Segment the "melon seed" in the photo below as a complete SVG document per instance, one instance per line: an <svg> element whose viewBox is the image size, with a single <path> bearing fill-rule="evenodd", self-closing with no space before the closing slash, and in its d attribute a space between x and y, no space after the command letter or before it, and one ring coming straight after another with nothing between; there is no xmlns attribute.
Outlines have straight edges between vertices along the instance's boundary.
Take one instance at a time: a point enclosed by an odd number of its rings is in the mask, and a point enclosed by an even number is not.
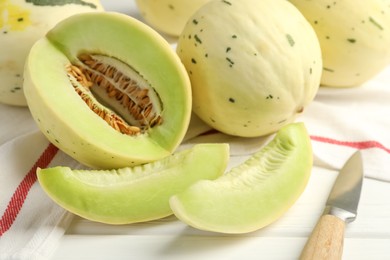
<svg viewBox="0 0 390 260"><path fill-rule="evenodd" d="M110 125L114 129L124 134L131 135L136 135L144 132L154 126L162 124L162 103L157 93L139 73L129 66L115 58L102 55L80 54L78 58L80 62L76 64L69 64L66 68L67 74L76 92L88 106L91 110Z"/></svg>

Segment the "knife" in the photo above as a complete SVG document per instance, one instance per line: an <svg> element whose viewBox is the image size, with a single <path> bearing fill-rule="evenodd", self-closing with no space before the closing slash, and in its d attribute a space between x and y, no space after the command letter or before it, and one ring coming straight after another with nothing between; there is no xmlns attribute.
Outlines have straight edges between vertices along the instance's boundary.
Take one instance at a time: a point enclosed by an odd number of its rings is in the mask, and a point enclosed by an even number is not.
<svg viewBox="0 0 390 260"><path fill-rule="evenodd" d="M345 224L354 221L357 215L357 211L363 180L363 166L361 152L357 151L350 157L341 170L336 180L327 200L324 212L318 221L307 242L301 254L300 260L306 260L313 259L317 260L334 259L342 259Z"/></svg>

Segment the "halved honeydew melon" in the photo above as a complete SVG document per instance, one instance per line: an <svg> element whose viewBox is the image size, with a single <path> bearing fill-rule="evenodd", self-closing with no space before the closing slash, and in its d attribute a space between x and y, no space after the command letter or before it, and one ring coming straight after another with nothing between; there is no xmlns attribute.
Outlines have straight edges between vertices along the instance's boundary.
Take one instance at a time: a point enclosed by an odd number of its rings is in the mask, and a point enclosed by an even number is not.
<svg viewBox="0 0 390 260"><path fill-rule="evenodd" d="M198 144L189 149L174 154L159 161L131 168L123 168L116 170L73 170L67 167L57 167L37 170L38 179L41 186L48 195L57 203L64 208L86 219L111 224L124 224L151 220L161 218L172 214L168 201L171 196L182 191L195 182L201 179L215 179L224 173L229 159L229 146L225 144Z"/></svg>
<svg viewBox="0 0 390 260"><path fill-rule="evenodd" d="M311 172L313 159L310 138L303 123L296 123L285 126L279 131L271 142L244 163L234 168L224 175L215 180L202 180L191 186L183 192L173 196L170 200L170 205L175 215L184 222L193 227L203 230L225 233L245 233L257 230L273 222L283 215L295 202L301 194L306 186Z"/></svg>
<svg viewBox="0 0 390 260"><path fill-rule="evenodd" d="M98 168L118 168L150 162L170 155L181 142L188 127L191 111L191 90L188 76L178 57L167 42L154 30L133 18L119 13L100 12L72 16L60 23L32 47L26 64L24 89L29 108L40 129L54 145L85 165ZM141 104L140 97L146 90L148 103L152 106L151 112L145 104L137 113L142 119L128 119L133 115L127 114L123 104L125 99L109 101L110 89L101 89L97 82L102 77L113 85L123 79L136 83L136 94L132 94L138 108ZM118 78L105 76L110 73L108 67L119 73ZM106 65L104 73L100 71L100 64ZM123 131L119 124L126 124ZM138 132L129 130L138 128ZM86 75L88 70L91 75Z"/></svg>

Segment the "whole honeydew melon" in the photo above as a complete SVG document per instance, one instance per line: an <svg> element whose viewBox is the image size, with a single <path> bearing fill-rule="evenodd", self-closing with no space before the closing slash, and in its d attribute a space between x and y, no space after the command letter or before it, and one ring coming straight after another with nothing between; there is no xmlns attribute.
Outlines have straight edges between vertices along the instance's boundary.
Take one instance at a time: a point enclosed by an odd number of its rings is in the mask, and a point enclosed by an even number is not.
<svg viewBox="0 0 390 260"><path fill-rule="evenodd" d="M318 91L322 68L322 63L320 46L314 30L301 13L289 1L259 0L230 0L226 1L212 1L201 7L189 20L178 42L177 52L186 68L191 80L193 95L193 111L209 125L222 132L233 135L249 137L266 135L274 132L295 119L313 99Z"/></svg>
<svg viewBox="0 0 390 260"><path fill-rule="evenodd" d="M136 0L137 7L139 8L141 16L152 26L158 30L164 33L174 36L179 36L183 29L186 23L193 13L210 0Z"/></svg>
<svg viewBox="0 0 390 260"><path fill-rule="evenodd" d="M0 2L0 40L1 44L0 51L0 103L22 106L27 106L23 91L23 70L25 61L29 51L33 44L47 33L47 31L60 21L74 14L86 12L101 11L103 10L99 0L71 1L73 0L51 0L47 1L37 0L5 0Z"/></svg>
<svg viewBox="0 0 390 260"><path fill-rule="evenodd" d="M380 72L385 67L390 64L390 2L382 0L368 0L360 1L352 0L334 1L318 0L314 1L298 0L290 0L303 14L311 24L316 32L322 49L323 63L324 67L321 82L322 85L334 87L352 87L360 85Z"/></svg>

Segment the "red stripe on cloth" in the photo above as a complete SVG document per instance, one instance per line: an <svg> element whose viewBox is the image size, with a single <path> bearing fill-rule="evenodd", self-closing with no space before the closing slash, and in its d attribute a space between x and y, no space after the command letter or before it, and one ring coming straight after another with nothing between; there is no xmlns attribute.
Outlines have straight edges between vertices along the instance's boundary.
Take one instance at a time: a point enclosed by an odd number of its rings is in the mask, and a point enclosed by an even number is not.
<svg viewBox="0 0 390 260"><path fill-rule="evenodd" d="M9 202L5 211L0 220L0 237L7 231L11 228L12 225L20 211L29 192L33 184L37 181L36 170L38 167L43 168L47 167L57 153L58 148L51 144L48 145L48 146L38 159L33 166L25 176L15 191Z"/></svg>
<svg viewBox="0 0 390 260"><path fill-rule="evenodd" d="M379 142L371 140L367 141L354 141L356 142L348 141L344 141L318 136L310 136L311 140L316 141L332 144L337 145L350 147L358 149L363 149L378 148L390 153L390 148L385 147L384 145Z"/></svg>

